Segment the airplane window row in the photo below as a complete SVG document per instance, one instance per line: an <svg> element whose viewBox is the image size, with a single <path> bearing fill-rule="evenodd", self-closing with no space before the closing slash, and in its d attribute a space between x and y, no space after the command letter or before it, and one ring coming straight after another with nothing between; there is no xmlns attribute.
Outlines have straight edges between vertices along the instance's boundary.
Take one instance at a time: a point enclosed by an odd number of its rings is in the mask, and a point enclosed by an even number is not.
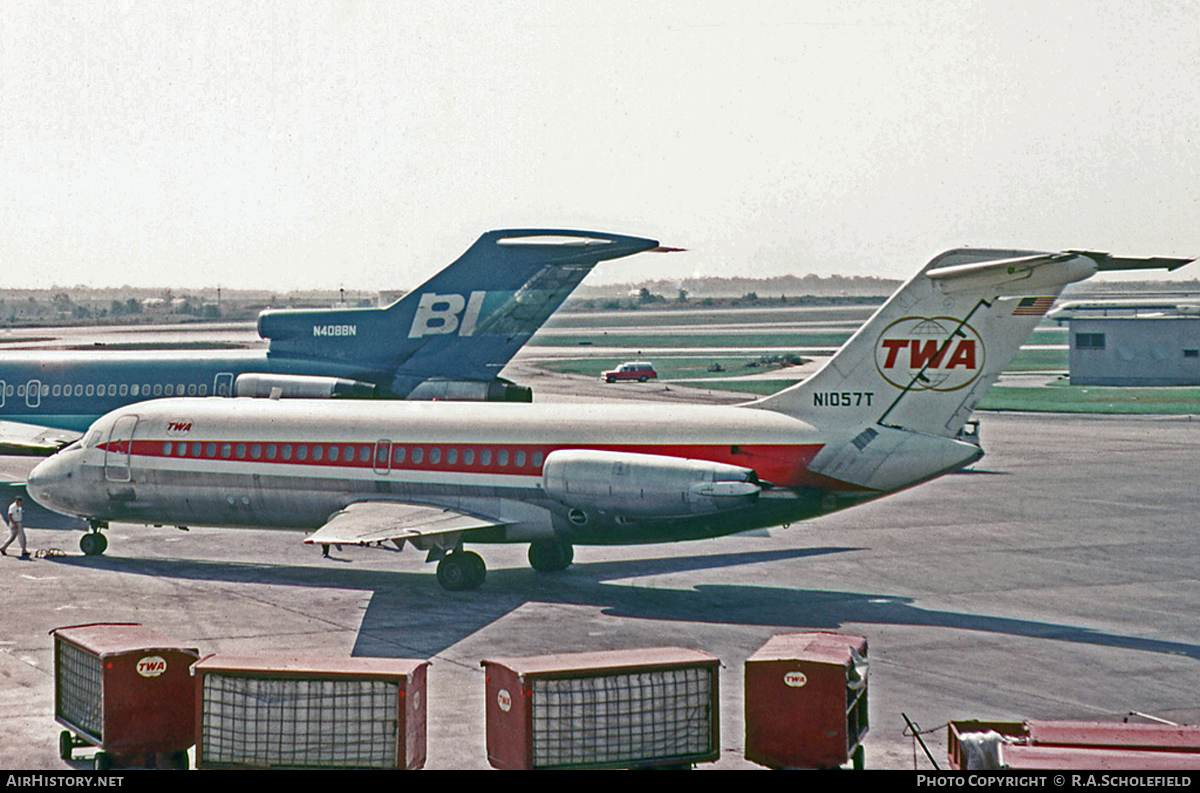
<svg viewBox="0 0 1200 793"><path fill-rule="evenodd" d="M65 384L40 384L40 396L69 397L137 396L207 396L207 388L205 384L128 384ZM26 397L27 384L14 386L10 384L5 387L5 396ZM31 391L30 396L39 395Z"/></svg>
<svg viewBox="0 0 1200 793"><path fill-rule="evenodd" d="M373 444L304 444L185 442L164 441L162 448L162 455L179 457L266 460L327 462L348 464L371 462L377 447ZM392 462L397 465L404 464L407 458L413 465L420 465L427 460L429 465L440 465L444 459L447 466L459 465L460 450L456 448L446 449L444 455L441 447L429 447L427 455L424 447L412 447L411 452L403 446L392 445ZM489 468L493 463L493 453L489 448L478 451L478 465ZM521 468L526 467L527 453L521 449L511 454L512 467ZM509 467L510 450L497 450L494 458L496 467ZM476 450L469 448L461 451L461 461L463 466L474 466L476 461ZM541 467L544 459L543 452L535 451L528 458L529 463L535 468ZM379 446L381 455L374 460L375 468L387 467L386 446Z"/></svg>

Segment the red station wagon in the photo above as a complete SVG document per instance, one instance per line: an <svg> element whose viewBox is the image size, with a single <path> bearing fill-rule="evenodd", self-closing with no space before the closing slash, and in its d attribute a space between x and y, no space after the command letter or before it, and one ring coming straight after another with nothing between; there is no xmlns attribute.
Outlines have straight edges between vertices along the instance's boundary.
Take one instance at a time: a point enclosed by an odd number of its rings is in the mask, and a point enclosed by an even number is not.
<svg viewBox="0 0 1200 793"><path fill-rule="evenodd" d="M610 383L634 380L645 383L648 379L657 378L657 373L650 362L634 362L621 363L616 369L603 372L601 378Z"/></svg>

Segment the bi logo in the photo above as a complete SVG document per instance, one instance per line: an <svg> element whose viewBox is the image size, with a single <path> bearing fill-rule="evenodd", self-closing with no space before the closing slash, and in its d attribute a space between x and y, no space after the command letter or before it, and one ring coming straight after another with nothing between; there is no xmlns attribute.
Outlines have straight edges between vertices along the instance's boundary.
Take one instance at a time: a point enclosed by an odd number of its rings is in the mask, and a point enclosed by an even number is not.
<svg viewBox="0 0 1200 793"><path fill-rule="evenodd" d="M984 345L979 335L971 326L949 317L906 317L892 323L881 333L875 348L876 366L881 375L891 384L899 388L912 387L917 390L954 391L965 387L976 380L984 365Z"/></svg>
<svg viewBox="0 0 1200 793"><path fill-rule="evenodd" d="M458 294L446 294L426 293L421 295L408 336L410 338L419 338L427 335L456 334L460 336L473 336L487 291L473 291L467 299Z"/></svg>

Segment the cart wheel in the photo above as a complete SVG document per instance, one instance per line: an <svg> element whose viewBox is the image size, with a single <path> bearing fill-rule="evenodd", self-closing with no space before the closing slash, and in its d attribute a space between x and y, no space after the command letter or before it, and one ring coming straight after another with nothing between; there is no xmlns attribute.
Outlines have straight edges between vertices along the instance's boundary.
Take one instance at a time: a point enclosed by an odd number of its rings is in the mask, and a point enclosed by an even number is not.
<svg viewBox="0 0 1200 793"><path fill-rule="evenodd" d="M66 760L71 760L75 743L73 736L67 729L60 732L59 741L59 750L61 759Z"/></svg>
<svg viewBox="0 0 1200 793"><path fill-rule="evenodd" d="M98 751L93 758L94 770L99 771L106 771L111 769L112 763L112 757L108 752L102 751Z"/></svg>

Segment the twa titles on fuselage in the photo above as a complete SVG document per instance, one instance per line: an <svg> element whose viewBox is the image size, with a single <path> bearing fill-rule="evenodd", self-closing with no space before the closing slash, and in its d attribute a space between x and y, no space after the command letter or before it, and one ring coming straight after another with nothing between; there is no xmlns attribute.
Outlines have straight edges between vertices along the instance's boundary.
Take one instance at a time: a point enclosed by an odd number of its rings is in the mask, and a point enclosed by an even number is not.
<svg viewBox="0 0 1200 793"><path fill-rule="evenodd" d="M97 531L84 537L92 551L104 547L98 529L109 522L316 529L305 542L324 544L412 543L438 562L438 580L449 589L477 588L485 578L485 562L464 543L529 542L531 564L542 571L568 567L573 545L663 542L716 536L807 519L883 496L958 469L983 455L979 447L958 437L971 412L1065 285L1103 270L1181 267L1188 259L1123 259L1092 252L1045 253L962 249L939 255L897 291L814 377L765 398L737 406L396 403L245 400L161 400L121 409L94 423L81 442L42 462L30 477L29 493L50 508L88 519Z"/></svg>
<svg viewBox="0 0 1200 793"><path fill-rule="evenodd" d="M80 435L96 418L125 405L168 396L281 396L285 398L359 398L530 401L529 389L498 378L498 373L598 262L657 248L657 241L598 232L543 229L512 229L487 232L458 259L421 286L388 307L322 310L269 310L259 315L258 334L270 344L266 351L201 352L180 350L59 352L17 351L0 354L0 452L47 454ZM22 433L14 423L36 426Z"/></svg>

